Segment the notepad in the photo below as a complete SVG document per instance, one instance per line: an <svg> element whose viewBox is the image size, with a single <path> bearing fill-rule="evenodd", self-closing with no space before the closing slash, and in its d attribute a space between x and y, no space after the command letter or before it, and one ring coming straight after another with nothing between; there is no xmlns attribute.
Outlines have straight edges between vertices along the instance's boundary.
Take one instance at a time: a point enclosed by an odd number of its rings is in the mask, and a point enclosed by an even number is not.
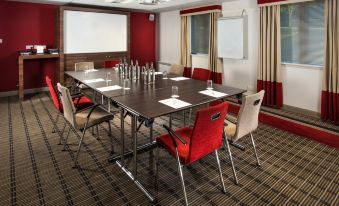
<svg viewBox="0 0 339 206"><path fill-rule="evenodd" d="M84 83L88 83L86 84L91 83L95 83L105 81L105 80L101 78L96 78L98 79L92 79L84 80Z"/></svg>
<svg viewBox="0 0 339 206"><path fill-rule="evenodd" d="M167 99L159 101L159 102L175 109L183 108L192 105L189 103L185 102L178 99L172 98L168 98L170 99Z"/></svg>
<svg viewBox="0 0 339 206"><path fill-rule="evenodd" d="M228 94L212 90L203 90L205 91L200 91L199 93L213 97L218 98L223 97L228 95Z"/></svg>
<svg viewBox="0 0 339 206"><path fill-rule="evenodd" d="M190 79L191 78L183 77L177 77L173 78L169 78L172 80L175 81L181 81Z"/></svg>
<svg viewBox="0 0 339 206"><path fill-rule="evenodd" d="M110 91L122 89L122 87L117 85L112 85L114 86L110 86L98 88L96 89L99 90L101 92L105 92Z"/></svg>

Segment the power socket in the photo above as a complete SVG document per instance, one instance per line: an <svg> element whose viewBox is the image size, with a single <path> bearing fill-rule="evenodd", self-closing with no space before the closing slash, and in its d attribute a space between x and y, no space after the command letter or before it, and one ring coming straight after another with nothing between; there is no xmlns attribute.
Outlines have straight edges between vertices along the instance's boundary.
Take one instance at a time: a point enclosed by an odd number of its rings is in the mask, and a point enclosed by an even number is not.
<svg viewBox="0 0 339 206"><path fill-rule="evenodd" d="M29 49L33 48L33 45L26 45L26 50L31 50Z"/></svg>

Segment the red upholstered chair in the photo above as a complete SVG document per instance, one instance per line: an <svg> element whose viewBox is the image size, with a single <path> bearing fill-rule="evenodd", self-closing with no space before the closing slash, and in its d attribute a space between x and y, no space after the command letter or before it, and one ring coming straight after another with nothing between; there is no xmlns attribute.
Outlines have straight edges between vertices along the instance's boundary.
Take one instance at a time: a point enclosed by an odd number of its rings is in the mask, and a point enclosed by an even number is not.
<svg viewBox="0 0 339 206"><path fill-rule="evenodd" d="M48 86L51 97L54 105L57 110L61 113L63 113L63 107L58 94L56 91L51 79L47 76L46 75L45 79ZM94 104L91 100L80 93L78 93L73 95L72 94L72 99L75 106L77 110L80 110L88 107L93 105ZM58 113L56 120L56 125L57 123L59 118L59 114ZM54 133L56 128L54 126L53 131ZM62 133L63 134L65 127L65 125Z"/></svg>
<svg viewBox="0 0 339 206"><path fill-rule="evenodd" d="M193 128L189 127L179 129L174 131L165 125L164 126L168 133L155 139L159 146L167 150L169 154L176 158L186 205L188 204L184 181L182 171L182 165L189 165L214 152L215 154L219 170L219 173L223 191L226 192L223 180L218 153L218 149L222 146L222 141L224 121L228 108L228 104L227 102L211 107L205 108L198 111ZM159 159L159 150L157 147L156 164L156 189L157 187L157 178Z"/></svg>
<svg viewBox="0 0 339 206"><path fill-rule="evenodd" d="M206 69L198 68L194 68L192 76L192 79L200 80L205 81L209 80L211 77L211 71Z"/></svg>
<svg viewBox="0 0 339 206"><path fill-rule="evenodd" d="M193 77L192 76L192 68L190 67L184 67L184 69L183 76L189 78Z"/></svg>
<svg viewBox="0 0 339 206"><path fill-rule="evenodd" d="M120 60L107 60L109 61L105 61L104 64L104 68L111 68L117 66L115 65L120 63Z"/></svg>

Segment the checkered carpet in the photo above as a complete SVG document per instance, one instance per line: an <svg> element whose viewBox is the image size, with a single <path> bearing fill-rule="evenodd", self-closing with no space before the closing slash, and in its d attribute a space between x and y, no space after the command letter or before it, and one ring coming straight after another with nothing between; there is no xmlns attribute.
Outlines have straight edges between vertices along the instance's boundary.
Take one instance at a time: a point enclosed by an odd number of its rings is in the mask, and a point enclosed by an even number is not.
<svg viewBox="0 0 339 206"><path fill-rule="evenodd" d="M62 146L58 144L64 120L58 122L58 132L52 133L53 128L57 114L47 93L40 93L20 103L16 97L0 98L0 205L151 205L147 198L119 168L116 164L107 162L110 150L110 142L108 137L106 124L100 127L100 137L98 141L90 132L86 135L85 144L80 154L78 169L72 169L72 164L80 135L73 130L70 131L69 144L68 150L62 152ZM254 135L262 167L256 167L249 137L239 141L247 149L243 151L231 147L235 161L236 168L240 184L235 186L228 156L225 150L220 151L220 155L227 194L222 194L218 174L216 162L213 155L207 156L204 160L184 169L189 205L339 205L339 150L266 125L261 124ZM180 205L184 203L175 160L162 150L159 172L159 182L158 201L155 205ZM142 183L154 193L150 154L147 152L139 156L139 176ZM116 116L113 126L114 145L117 152L120 147L120 120ZM148 142L148 129L143 126L138 135L138 140L140 144ZM156 119L155 130L155 136L164 132L161 125L167 122L167 118ZM126 145L131 145L129 119L126 119ZM180 121L174 121L174 126L180 126Z"/></svg>

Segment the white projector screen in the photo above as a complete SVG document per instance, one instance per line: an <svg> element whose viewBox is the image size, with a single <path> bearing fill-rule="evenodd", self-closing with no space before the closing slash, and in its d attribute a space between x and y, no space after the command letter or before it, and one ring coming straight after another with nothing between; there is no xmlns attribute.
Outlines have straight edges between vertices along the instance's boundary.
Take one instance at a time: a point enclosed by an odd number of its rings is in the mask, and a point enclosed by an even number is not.
<svg viewBox="0 0 339 206"><path fill-rule="evenodd" d="M87 53L118 52L127 51L127 41L128 37L127 30L127 15L103 13L86 12L65 10L64 15L64 54Z"/></svg>
<svg viewBox="0 0 339 206"><path fill-rule="evenodd" d="M245 15L244 17L222 18L218 20L218 58L243 59L247 59L247 18Z"/></svg>

